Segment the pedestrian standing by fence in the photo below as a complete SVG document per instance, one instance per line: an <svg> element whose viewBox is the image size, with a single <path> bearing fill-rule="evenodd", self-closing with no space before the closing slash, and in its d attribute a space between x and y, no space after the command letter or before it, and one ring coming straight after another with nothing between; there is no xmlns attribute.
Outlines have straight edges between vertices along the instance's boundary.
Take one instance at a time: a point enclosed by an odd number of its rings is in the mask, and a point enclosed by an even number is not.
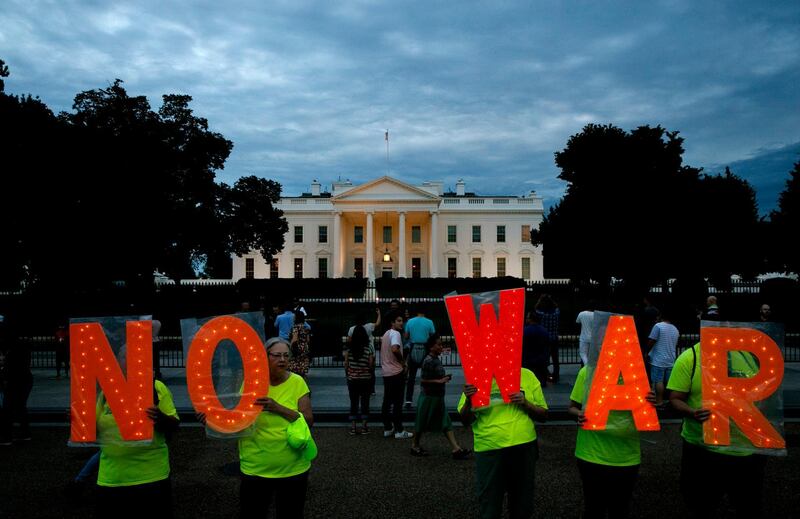
<svg viewBox="0 0 800 519"><path fill-rule="evenodd" d="M550 377L553 383L558 383L560 376L559 345L559 327L560 311L556 302L549 294L542 294L537 302L535 306L535 310L539 315L541 324L547 329L550 339L550 353L552 365L552 373Z"/></svg>
<svg viewBox="0 0 800 519"><path fill-rule="evenodd" d="M648 339L651 374L650 379L656 394L656 408L663 408L667 403L664 399L665 388L669 380L676 357L677 345L679 338L679 330L671 322L670 310L668 308L661 312L660 321L653 326Z"/></svg>
<svg viewBox="0 0 800 519"><path fill-rule="evenodd" d="M540 323L540 317L538 313L529 311L526 315L525 325L523 329L522 352L522 367L526 368L531 370L544 388L546 386L549 375L548 369L550 354L550 337L548 332Z"/></svg>
<svg viewBox="0 0 800 519"><path fill-rule="evenodd" d="M416 456L427 456L428 452L421 447L421 442L422 433L427 432L444 433L451 447L451 455L453 459L462 460L467 458L472 450L461 448L455 438L452 428L452 424L444 402L446 384L450 382L452 375L446 374L439 357L443 348L439 336L434 334L430 336L425 346L428 353L422 364L421 379L421 391L418 399L415 426L415 435L412 441L411 455Z"/></svg>
<svg viewBox="0 0 800 519"><path fill-rule="evenodd" d="M7 316L3 324L5 328L1 345L4 349L5 383L3 401L3 411L0 417L0 444L7 444L13 440L18 441L26 441L31 439L27 406L27 402L33 386L33 375L30 368L31 360L29 345L20 341L20 335L13 320L9 320ZM14 422L19 424L19 428L15 433L13 427Z"/></svg>
<svg viewBox="0 0 800 519"><path fill-rule="evenodd" d="M294 311L294 322L290 336L291 351L292 355L289 361L288 370L301 376L305 379L308 373L310 362L311 340L311 333L309 325L305 321L305 313L298 311Z"/></svg>
<svg viewBox="0 0 800 519"><path fill-rule="evenodd" d="M349 418L351 422L350 435L369 433L368 423L371 391L370 382L374 375L375 353L372 338L363 325L356 325L351 330L343 353L344 357L344 365L350 402L350 413Z"/></svg>
<svg viewBox="0 0 800 519"><path fill-rule="evenodd" d="M415 316L407 321L404 328L405 331L404 336L410 344L410 351L407 356L408 366L408 370L406 386L405 408L409 410L413 402L413 398L417 372L421 366L427 355L426 346L430 338L436 333L434 325L432 321L426 317L423 308L418 308Z"/></svg>
<svg viewBox="0 0 800 519"><path fill-rule="evenodd" d="M406 363L402 353L402 338L401 333L403 326L403 316L398 313L390 315L390 329L385 332L381 340L381 367L383 376L384 390L382 409L382 416L384 424L384 438L393 436L397 439L407 439L413 437L412 433L404 430L402 419L403 393L406 368Z"/></svg>
<svg viewBox="0 0 800 519"><path fill-rule="evenodd" d="M371 346L372 346L374 352L374 332L379 329L382 320L380 308L376 307L375 312L376 313L374 322L365 322L363 326L369 337ZM370 395L376 395L375 388L376 378L374 364L370 376ZM356 325L350 327L347 333L347 342L350 342L355 326Z"/></svg>
<svg viewBox="0 0 800 519"><path fill-rule="evenodd" d="M579 350L582 365L584 366L588 364L588 354L591 342L592 334L592 328L595 306L595 302L590 300L587 306L587 310L579 312L576 319L576 323L580 325Z"/></svg>
<svg viewBox="0 0 800 519"><path fill-rule="evenodd" d="M69 378L69 337L67 325L59 325L55 333L56 373L56 378L60 378L62 366L63 366L65 376Z"/></svg>

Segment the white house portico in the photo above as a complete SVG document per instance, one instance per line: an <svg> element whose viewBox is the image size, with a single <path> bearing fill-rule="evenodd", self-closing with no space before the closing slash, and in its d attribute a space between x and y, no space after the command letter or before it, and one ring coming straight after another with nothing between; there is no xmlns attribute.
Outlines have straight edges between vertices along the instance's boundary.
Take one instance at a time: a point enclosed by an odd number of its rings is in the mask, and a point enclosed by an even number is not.
<svg viewBox="0 0 800 519"><path fill-rule="evenodd" d="M543 279L541 250L530 243L530 230L537 228L543 217L542 199L532 193L526 197L503 196L480 196L466 192L464 182L458 181L456 192L443 193L441 182L427 182L417 187L386 176L355 186L348 181L334 182L332 193L322 192L318 181L311 183L311 192L298 197L283 197L276 206L283 210L289 226L284 248L269 265L256 251L233 259L233 278L301 277L312 278L335 277L460 277L479 276L488 277L508 275L537 280Z"/></svg>

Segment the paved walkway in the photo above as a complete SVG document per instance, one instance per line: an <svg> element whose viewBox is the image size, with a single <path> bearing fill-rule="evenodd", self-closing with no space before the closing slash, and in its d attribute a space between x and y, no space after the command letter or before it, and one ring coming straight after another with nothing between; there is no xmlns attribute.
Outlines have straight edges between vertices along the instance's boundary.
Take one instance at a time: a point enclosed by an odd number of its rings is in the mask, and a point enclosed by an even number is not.
<svg viewBox="0 0 800 519"><path fill-rule="evenodd" d="M343 368L312 368L307 380L312 391L314 412L323 421L345 421L350 406ZM65 410L69 408L69 379L64 377L57 379L53 369L35 369L34 374L34 385L28 404L29 410L41 419L62 421L59 416L66 418ZM579 366L575 365L562 365L560 383L545 388L544 393L553 418L563 418L569 403L569 398ZM786 418L800 419L800 363L787 363L783 383L784 407ZM165 382L172 391L177 409L183 414L190 415L194 412L188 396L184 368L162 369ZM445 370L453 375L453 381L447 385L446 403L449 410L455 410L464 382L463 370L459 367L450 367ZM379 375L376 386L376 395L371 398L373 417L378 417L383 392L382 381ZM413 417L409 412L405 418L413 422ZM414 397L420 392L418 382Z"/></svg>

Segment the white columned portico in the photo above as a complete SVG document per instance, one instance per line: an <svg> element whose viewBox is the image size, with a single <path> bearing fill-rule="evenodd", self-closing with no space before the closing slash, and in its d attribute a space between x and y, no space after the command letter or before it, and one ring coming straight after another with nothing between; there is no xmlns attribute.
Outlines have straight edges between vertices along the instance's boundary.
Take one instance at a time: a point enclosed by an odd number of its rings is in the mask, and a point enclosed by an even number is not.
<svg viewBox="0 0 800 519"><path fill-rule="evenodd" d="M431 223L430 238L431 242L430 247L430 258L429 262L430 268L429 276L433 278L438 277L439 242L438 233L438 211L431 211Z"/></svg>
<svg viewBox="0 0 800 519"><path fill-rule="evenodd" d="M337 211L334 214L333 234L332 238L333 242L333 278L341 278L343 274L342 267L342 235L341 212Z"/></svg>
<svg viewBox="0 0 800 519"><path fill-rule="evenodd" d="M366 211L366 250L367 276L368 280L373 281L375 280L374 264L374 253L373 220L373 211Z"/></svg>
<svg viewBox="0 0 800 519"><path fill-rule="evenodd" d="M398 270L397 277L407 277L406 266L406 215L404 211L399 211L399 235Z"/></svg>

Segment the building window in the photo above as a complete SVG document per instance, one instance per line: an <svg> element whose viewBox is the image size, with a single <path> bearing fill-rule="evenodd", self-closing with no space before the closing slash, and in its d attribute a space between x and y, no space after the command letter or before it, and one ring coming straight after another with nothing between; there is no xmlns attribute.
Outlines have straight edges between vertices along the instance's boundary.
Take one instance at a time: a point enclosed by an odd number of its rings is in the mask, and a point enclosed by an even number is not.
<svg viewBox="0 0 800 519"><path fill-rule="evenodd" d="M364 262L363 258L354 258L354 278L364 278Z"/></svg>
<svg viewBox="0 0 800 519"><path fill-rule="evenodd" d="M279 261L277 258L273 258L270 263L270 279L275 279L279 277Z"/></svg>
<svg viewBox="0 0 800 519"><path fill-rule="evenodd" d="M530 257L522 257L521 260L521 268L522 278L526 280L531 280L530 269Z"/></svg>
<svg viewBox="0 0 800 519"><path fill-rule="evenodd" d="M412 226L411 231L412 243L421 243L421 227L419 226Z"/></svg>
<svg viewBox="0 0 800 519"><path fill-rule="evenodd" d="M248 279L254 279L254 258L246 258L245 261L245 278Z"/></svg>
<svg viewBox="0 0 800 519"><path fill-rule="evenodd" d="M387 244L391 244L392 242L392 227L390 226L384 226L383 229L383 243Z"/></svg>
<svg viewBox="0 0 800 519"><path fill-rule="evenodd" d="M472 242L475 243L480 243L481 241L481 226L479 225L473 225L472 228Z"/></svg>
<svg viewBox="0 0 800 519"><path fill-rule="evenodd" d="M497 277L507 276L506 275L506 258L497 258Z"/></svg>
<svg viewBox="0 0 800 519"><path fill-rule="evenodd" d="M303 259L301 258L295 258L294 261L294 278L299 279L299 278L303 278Z"/></svg>
<svg viewBox="0 0 800 519"><path fill-rule="evenodd" d="M328 261L326 257L319 257L318 260L318 278L323 279L328 278Z"/></svg>
<svg viewBox="0 0 800 519"><path fill-rule="evenodd" d="M294 243L303 243L303 227L301 226L294 226Z"/></svg>
<svg viewBox="0 0 800 519"><path fill-rule="evenodd" d="M412 271L412 278L421 278L421 258L417 257L412 257L411 261Z"/></svg>
<svg viewBox="0 0 800 519"><path fill-rule="evenodd" d="M497 232L496 236L497 240L497 243L505 243L506 239L506 229L505 225L499 225L498 224L496 233Z"/></svg>
<svg viewBox="0 0 800 519"><path fill-rule="evenodd" d="M478 278L481 277L481 258L477 257L476 258L472 258L472 273L474 278Z"/></svg>
<svg viewBox="0 0 800 519"><path fill-rule="evenodd" d="M318 242L321 243L327 243L328 241L328 227L326 226L319 226L318 235Z"/></svg>
<svg viewBox="0 0 800 519"><path fill-rule="evenodd" d="M354 243L363 243L364 239L364 232L363 226L355 226L354 229Z"/></svg>
<svg viewBox="0 0 800 519"><path fill-rule="evenodd" d="M448 225L447 228L447 242L450 243L456 243L457 239L457 227L454 225Z"/></svg>
<svg viewBox="0 0 800 519"><path fill-rule="evenodd" d="M448 273L448 278L457 278L457 258L453 257L447 257Z"/></svg>
<svg viewBox="0 0 800 519"><path fill-rule="evenodd" d="M529 225L522 225L521 228L521 239L522 243L530 243L531 241L531 226Z"/></svg>

